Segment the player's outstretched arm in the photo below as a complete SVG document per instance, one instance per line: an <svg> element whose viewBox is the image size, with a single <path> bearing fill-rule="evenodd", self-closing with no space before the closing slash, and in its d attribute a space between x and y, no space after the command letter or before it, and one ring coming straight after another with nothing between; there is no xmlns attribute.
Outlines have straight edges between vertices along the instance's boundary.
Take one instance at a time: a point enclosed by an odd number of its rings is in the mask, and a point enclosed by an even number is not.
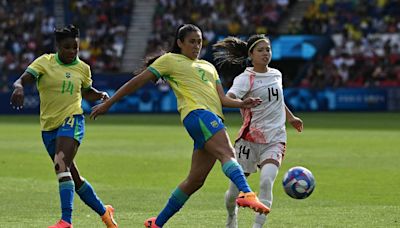
<svg viewBox="0 0 400 228"><path fill-rule="evenodd" d="M229 94L225 95L225 93L222 87L223 86L219 84L217 87L218 94L222 104L222 106L226 107L235 108L252 108L257 106L262 102L261 98L257 98L249 97L243 100L236 98L233 94Z"/></svg>
<svg viewBox="0 0 400 228"><path fill-rule="evenodd" d="M82 89L82 97L87 100L93 102L99 100L103 101L103 102L109 99L109 97L108 93L103 91L99 91L93 87L91 86L88 88Z"/></svg>
<svg viewBox="0 0 400 228"><path fill-rule="evenodd" d="M303 130L303 121L299 118L294 115L289 109L285 104L286 119L298 132L302 132Z"/></svg>
<svg viewBox="0 0 400 228"><path fill-rule="evenodd" d="M140 88L149 81L153 81L157 78L156 77L153 73L148 70L146 70L134 77L127 82L121 87L120 87L112 97L104 102L93 107L90 116L91 119L96 119L97 116L106 113L113 104L121 99L127 95L132 93Z"/></svg>
<svg viewBox="0 0 400 228"><path fill-rule="evenodd" d="M18 110L23 108L24 100L24 86L28 84L31 84L35 82L35 80L34 76L27 72L24 72L13 84L14 90L11 96L10 100L10 104L11 104L13 108Z"/></svg>

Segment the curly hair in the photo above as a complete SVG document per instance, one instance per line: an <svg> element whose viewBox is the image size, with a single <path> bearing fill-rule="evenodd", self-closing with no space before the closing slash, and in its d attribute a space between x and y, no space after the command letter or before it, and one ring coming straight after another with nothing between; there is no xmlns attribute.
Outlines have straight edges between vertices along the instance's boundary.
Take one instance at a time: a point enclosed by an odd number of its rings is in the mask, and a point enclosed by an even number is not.
<svg viewBox="0 0 400 228"><path fill-rule="evenodd" d="M60 43L63 40L67 38L79 38L80 34L79 29L73 25L71 24L62 28L55 29L54 31L56 42Z"/></svg>

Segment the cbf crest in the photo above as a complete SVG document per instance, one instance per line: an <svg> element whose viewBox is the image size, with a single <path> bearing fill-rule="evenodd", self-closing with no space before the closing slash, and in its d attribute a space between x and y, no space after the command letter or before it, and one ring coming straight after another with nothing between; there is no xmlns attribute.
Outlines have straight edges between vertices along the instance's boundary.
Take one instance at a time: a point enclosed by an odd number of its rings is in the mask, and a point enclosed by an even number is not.
<svg viewBox="0 0 400 228"><path fill-rule="evenodd" d="M215 120L211 122L211 126L215 128L217 128L219 125L217 121Z"/></svg>

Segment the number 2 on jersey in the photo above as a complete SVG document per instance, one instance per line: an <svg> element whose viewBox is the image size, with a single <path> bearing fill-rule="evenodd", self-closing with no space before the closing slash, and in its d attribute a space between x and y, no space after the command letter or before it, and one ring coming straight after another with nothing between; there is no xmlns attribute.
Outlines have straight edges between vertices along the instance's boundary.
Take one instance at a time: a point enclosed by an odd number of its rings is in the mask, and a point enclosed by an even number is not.
<svg viewBox="0 0 400 228"><path fill-rule="evenodd" d="M199 67L197 67L198 72L200 77L202 81L207 82L208 80L206 76L205 75L205 70Z"/></svg>

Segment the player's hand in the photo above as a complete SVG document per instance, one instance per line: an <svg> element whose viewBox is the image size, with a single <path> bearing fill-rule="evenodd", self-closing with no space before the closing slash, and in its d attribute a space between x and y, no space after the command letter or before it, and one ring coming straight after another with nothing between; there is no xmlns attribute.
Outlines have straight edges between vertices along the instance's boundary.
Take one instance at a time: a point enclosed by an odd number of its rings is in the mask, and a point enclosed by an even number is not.
<svg viewBox="0 0 400 228"><path fill-rule="evenodd" d="M15 109L19 110L23 108L24 100L24 92L23 88L19 87L15 88L11 96L10 101L10 105L12 105L13 109Z"/></svg>
<svg viewBox="0 0 400 228"><path fill-rule="evenodd" d="M289 123L299 132L302 132L303 130L303 121L299 118L294 116L293 118L289 119Z"/></svg>
<svg viewBox="0 0 400 228"><path fill-rule="evenodd" d="M261 104L262 100L261 98L257 97L258 98L249 97L245 99L244 99L242 104L242 108L253 108Z"/></svg>
<svg viewBox="0 0 400 228"><path fill-rule="evenodd" d="M97 117L98 116L103 114L107 112L110 107L107 102L105 102L100 104L99 104L93 107L92 110L92 111L90 115L90 119L94 119L94 121Z"/></svg>
<svg viewBox="0 0 400 228"><path fill-rule="evenodd" d="M103 103L109 99L110 97L107 92L101 92L101 98L100 99L102 103L103 101Z"/></svg>

